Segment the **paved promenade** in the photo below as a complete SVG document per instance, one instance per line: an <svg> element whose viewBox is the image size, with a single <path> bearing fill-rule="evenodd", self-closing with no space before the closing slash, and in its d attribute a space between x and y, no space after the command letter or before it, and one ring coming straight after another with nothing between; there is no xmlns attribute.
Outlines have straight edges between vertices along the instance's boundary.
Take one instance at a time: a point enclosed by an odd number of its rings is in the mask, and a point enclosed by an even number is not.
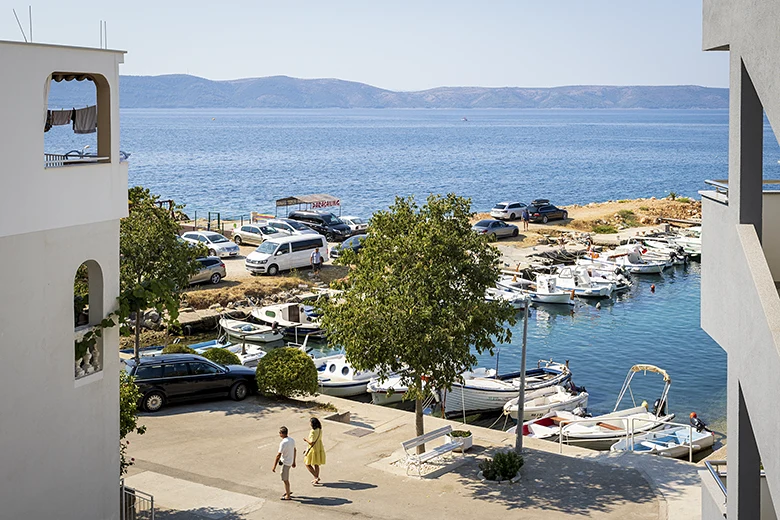
<svg viewBox="0 0 780 520"><path fill-rule="evenodd" d="M513 484L482 483L477 478L477 461L497 448L514 444L514 437L499 431L469 426L474 435L474 448L463 458L457 454L421 479L407 475L404 468L393 463L403 458L400 443L415 437L412 413L323 396L317 400L334 404L342 411L351 411L351 424L323 420L327 462L322 471L322 486L311 486L311 477L302 464L303 438L307 433L310 416L324 417L331 414L313 402L297 404L250 398L241 403L222 401L167 406L158 414L142 416L141 421L149 429L145 435L131 437L130 454L136 461L125 482L153 495L162 519L191 519L344 518L353 517L387 519L501 518L508 512L525 519L545 518L652 519L697 518L698 502L695 466L650 457L631 456L638 469L626 467L626 462L577 448L564 448L569 456L559 455L555 444L531 440L520 482ZM293 502L279 501L283 489L278 473L270 472L279 441L278 427L287 425L299 448L298 467L291 471ZM449 422L427 417L425 428L429 431Z"/></svg>

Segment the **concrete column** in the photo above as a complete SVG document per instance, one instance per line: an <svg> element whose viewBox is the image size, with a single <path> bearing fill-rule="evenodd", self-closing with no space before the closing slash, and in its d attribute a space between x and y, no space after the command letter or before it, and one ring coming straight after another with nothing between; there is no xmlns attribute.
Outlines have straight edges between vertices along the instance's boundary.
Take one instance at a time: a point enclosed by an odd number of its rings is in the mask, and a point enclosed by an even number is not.
<svg viewBox="0 0 780 520"><path fill-rule="evenodd" d="M760 484L760 457L751 422L742 392L740 383L733 367L739 366L737 362L732 362L732 354L729 354L728 391L727 417L728 421L728 455L727 478L727 519L732 520L756 520L760 518L761 501Z"/></svg>
<svg viewBox="0 0 780 520"><path fill-rule="evenodd" d="M747 70L739 52L732 47L731 51L730 80L729 164L729 205L735 213L737 224L753 224L760 240L762 235L763 147L763 107Z"/></svg>

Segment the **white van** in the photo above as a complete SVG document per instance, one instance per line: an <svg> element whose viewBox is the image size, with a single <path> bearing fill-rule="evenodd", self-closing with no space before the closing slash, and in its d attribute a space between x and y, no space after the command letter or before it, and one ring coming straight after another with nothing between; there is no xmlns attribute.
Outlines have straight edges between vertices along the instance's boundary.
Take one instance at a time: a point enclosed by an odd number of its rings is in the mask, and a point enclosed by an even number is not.
<svg viewBox="0 0 780 520"><path fill-rule="evenodd" d="M294 235L281 238L268 239L246 257L245 266L250 273L275 275L280 271L310 266L310 258L315 248L319 248L323 263L328 260L327 240L321 235Z"/></svg>

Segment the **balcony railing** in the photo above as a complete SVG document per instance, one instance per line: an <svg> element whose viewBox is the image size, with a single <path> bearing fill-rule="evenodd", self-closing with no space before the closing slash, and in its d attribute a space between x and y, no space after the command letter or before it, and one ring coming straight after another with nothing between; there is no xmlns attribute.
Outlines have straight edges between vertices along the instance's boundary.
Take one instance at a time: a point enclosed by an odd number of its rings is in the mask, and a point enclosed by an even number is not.
<svg viewBox="0 0 780 520"><path fill-rule="evenodd" d="M96 163L109 160L109 157L86 156L80 155L68 155L44 153L44 168L52 168L61 167L78 164L87 164Z"/></svg>
<svg viewBox="0 0 780 520"><path fill-rule="evenodd" d="M120 481L120 508L120 520L155 520L154 499L152 495L142 492L136 489L125 486L124 479Z"/></svg>
<svg viewBox="0 0 780 520"><path fill-rule="evenodd" d="M74 375L77 380L102 370L102 362L100 352L96 345L88 347L84 355L80 358L75 360L74 371ZM92 330L92 326L86 325L87 326L78 327L75 332L75 341L80 341L86 333Z"/></svg>

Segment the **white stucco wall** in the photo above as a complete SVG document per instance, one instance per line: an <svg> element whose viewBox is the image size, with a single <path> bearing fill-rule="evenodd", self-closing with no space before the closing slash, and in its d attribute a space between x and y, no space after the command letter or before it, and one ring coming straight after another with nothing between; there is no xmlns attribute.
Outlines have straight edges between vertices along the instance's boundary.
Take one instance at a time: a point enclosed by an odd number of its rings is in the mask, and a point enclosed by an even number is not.
<svg viewBox="0 0 780 520"><path fill-rule="evenodd" d="M780 223L780 192L764 192L762 199L762 220L765 224L762 236L762 244L765 256L775 281L780 281L780 229L777 228L777 223Z"/></svg>
<svg viewBox="0 0 780 520"><path fill-rule="evenodd" d="M74 340L73 285L77 267L89 260L99 263L103 283L102 294L89 293L93 309L100 300L104 316L116 308L119 285L119 219L127 213L127 164L119 164L118 64L123 60L120 52L0 42L0 64L4 72L0 88L0 107L4 116L0 122L0 182L0 272L5 273L0 288L0 485L0 519L115 519L119 518L118 329L106 330L103 340L103 371L79 380L74 377ZM43 169L44 84L51 72L79 72L103 75L114 94L110 98L112 163Z"/></svg>

